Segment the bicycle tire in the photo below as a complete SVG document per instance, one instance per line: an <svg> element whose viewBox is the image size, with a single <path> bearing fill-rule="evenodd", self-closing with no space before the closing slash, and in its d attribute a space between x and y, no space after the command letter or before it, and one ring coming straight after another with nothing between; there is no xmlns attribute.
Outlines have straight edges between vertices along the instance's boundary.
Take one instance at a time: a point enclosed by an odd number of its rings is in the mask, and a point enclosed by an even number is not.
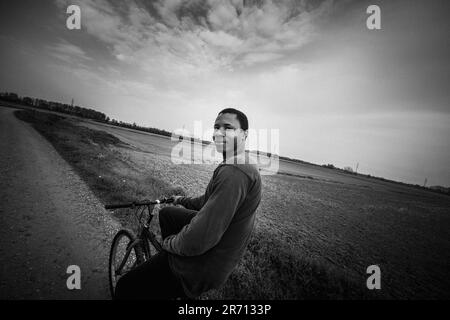
<svg viewBox="0 0 450 320"><path fill-rule="evenodd" d="M145 261L145 257L142 249L140 245L134 245L123 266L126 269L122 270L119 270L119 275L117 270L125 257L129 245L133 243L136 239L136 237L132 231L124 229L121 229L115 236L112 242L109 258L109 280L111 297L114 298L115 290L117 282L120 278L122 276L134 268L138 265ZM124 244L120 242L124 240Z"/></svg>

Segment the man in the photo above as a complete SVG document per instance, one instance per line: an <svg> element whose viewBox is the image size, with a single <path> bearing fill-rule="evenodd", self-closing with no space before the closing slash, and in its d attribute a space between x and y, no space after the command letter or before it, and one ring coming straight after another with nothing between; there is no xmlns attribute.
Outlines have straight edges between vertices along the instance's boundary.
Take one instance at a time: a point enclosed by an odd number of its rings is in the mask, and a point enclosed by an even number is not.
<svg viewBox="0 0 450 320"><path fill-rule="evenodd" d="M216 168L204 194L197 198L174 196L174 203L184 207L166 207L160 211L159 218L164 250L139 267L131 271L119 280L116 290L116 298L142 298L167 299L181 297L194 298L211 289L220 287L225 282L240 260L249 241L255 220L255 213L261 198L261 180L258 170L245 153L245 143L248 133L248 121L246 115L236 109L228 108L220 112L215 121L213 138L217 151L223 155L223 162Z"/></svg>

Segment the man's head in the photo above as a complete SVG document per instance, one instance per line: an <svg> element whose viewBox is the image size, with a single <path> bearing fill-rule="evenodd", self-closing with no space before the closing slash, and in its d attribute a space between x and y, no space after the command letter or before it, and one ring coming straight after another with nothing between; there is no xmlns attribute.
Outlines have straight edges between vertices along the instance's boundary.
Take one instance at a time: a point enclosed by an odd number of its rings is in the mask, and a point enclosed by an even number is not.
<svg viewBox="0 0 450 320"><path fill-rule="evenodd" d="M221 111L220 111L215 121L213 139L215 143L217 151L227 155L227 157L242 153L245 149L245 143L248 133L248 120L245 114L238 110L231 108L227 108Z"/></svg>

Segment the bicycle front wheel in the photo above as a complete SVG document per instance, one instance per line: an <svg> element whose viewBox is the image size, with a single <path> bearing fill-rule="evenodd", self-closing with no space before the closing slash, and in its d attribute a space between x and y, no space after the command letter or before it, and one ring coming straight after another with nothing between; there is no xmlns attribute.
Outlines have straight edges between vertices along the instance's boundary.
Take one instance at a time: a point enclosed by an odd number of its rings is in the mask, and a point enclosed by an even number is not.
<svg viewBox="0 0 450 320"><path fill-rule="evenodd" d="M131 231L122 229L115 236L112 243L109 260L109 279L111 296L114 297L116 285L119 279L125 274L140 264L145 261L140 242L136 241L136 236Z"/></svg>

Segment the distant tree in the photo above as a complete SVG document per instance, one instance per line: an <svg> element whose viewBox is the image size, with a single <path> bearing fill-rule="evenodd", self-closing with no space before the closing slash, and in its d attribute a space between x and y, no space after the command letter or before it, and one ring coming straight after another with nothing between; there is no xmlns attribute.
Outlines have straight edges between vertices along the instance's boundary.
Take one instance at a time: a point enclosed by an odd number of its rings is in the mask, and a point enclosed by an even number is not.
<svg viewBox="0 0 450 320"><path fill-rule="evenodd" d="M33 99L29 97L24 97L22 100L24 104L31 106L33 105Z"/></svg>

